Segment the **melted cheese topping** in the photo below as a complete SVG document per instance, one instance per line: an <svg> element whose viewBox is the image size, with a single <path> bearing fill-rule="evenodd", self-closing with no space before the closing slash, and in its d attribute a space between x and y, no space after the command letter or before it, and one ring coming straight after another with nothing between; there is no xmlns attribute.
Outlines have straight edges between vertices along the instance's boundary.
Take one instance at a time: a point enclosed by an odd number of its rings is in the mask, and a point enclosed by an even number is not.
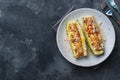
<svg viewBox="0 0 120 80"><path fill-rule="evenodd" d="M87 28L86 26L86 31L88 35L89 39L90 37L91 43L91 44L96 51L99 51L103 49L103 45L102 40L100 33L100 31L96 24L95 25L95 21L91 18L93 17L87 17L86 19L85 17L85 21Z"/></svg>
<svg viewBox="0 0 120 80"><path fill-rule="evenodd" d="M69 29L70 39L72 49L73 49L78 57L83 56L84 50L83 50L81 38L80 33L78 28L78 24L74 23L69 23L69 27L68 25Z"/></svg>

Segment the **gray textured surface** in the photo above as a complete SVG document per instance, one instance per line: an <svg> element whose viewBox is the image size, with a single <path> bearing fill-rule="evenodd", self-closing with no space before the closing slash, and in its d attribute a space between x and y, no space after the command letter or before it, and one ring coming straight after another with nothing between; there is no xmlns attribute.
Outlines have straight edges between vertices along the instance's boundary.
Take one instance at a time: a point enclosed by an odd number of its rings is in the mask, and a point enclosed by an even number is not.
<svg viewBox="0 0 120 80"><path fill-rule="evenodd" d="M79 7L88 7L96 9L98 9L100 1L98 0L0 0L0 80L92 80L119 80L120 76L120 45L119 46L120 38L120 30L116 23L111 19L111 20L114 25L114 26L116 33L116 44L114 49L112 53L108 59L104 62L102 64L99 68L95 69L91 68L85 68L76 66L66 61L60 53L57 47L56 42L56 34L51 28L54 23L74 4L75 4Z"/></svg>

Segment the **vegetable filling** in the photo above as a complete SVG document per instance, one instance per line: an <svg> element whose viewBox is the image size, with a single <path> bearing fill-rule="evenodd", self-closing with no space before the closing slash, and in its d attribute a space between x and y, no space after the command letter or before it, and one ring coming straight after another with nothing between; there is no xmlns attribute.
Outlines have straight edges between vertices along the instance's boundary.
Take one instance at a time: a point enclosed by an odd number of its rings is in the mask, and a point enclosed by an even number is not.
<svg viewBox="0 0 120 80"><path fill-rule="evenodd" d="M91 44L96 51L99 51L103 49L103 44L102 39L100 34L100 30L97 26L95 22L92 18L93 17L87 17L86 19L85 17L84 23L86 24L86 28L85 29L91 42L90 44Z"/></svg>
<svg viewBox="0 0 120 80"><path fill-rule="evenodd" d="M70 23L68 27L69 27L70 39L71 45L73 49L78 56L83 56L84 51L82 45L82 41L80 36L81 36L79 32L78 25L79 24L74 23Z"/></svg>

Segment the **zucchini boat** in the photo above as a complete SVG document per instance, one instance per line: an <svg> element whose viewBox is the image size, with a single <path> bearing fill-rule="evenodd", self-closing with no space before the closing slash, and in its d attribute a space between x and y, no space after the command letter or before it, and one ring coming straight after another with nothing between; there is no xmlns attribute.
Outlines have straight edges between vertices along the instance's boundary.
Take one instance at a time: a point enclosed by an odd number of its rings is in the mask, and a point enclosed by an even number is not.
<svg viewBox="0 0 120 80"><path fill-rule="evenodd" d="M100 30L95 20L94 16L90 16L92 17L83 17L83 23L85 34L88 44L94 55L99 55L103 54L104 50L104 46L102 37L100 31Z"/></svg>
<svg viewBox="0 0 120 80"><path fill-rule="evenodd" d="M79 20L71 20L73 21L68 21L66 27L66 32L69 39L69 41L73 54L75 58L78 58L83 56L87 56L87 52L86 49L87 51L86 46L85 37L84 36L80 25L78 21Z"/></svg>

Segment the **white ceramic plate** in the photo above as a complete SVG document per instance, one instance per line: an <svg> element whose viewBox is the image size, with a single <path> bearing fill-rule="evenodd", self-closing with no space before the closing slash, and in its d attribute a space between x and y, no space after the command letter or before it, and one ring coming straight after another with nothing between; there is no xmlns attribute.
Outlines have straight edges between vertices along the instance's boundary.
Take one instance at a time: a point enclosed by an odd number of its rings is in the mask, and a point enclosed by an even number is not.
<svg viewBox="0 0 120 80"><path fill-rule="evenodd" d="M80 8L82 9L78 9L73 11L66 16L64 18L61 22L58 28L57 33L57 44L59 49L61 53L64 57L66 59L70 62L76 65L81 66L88 67L96 65L104 61L111 53L114 47L115 41L115 32L112 24L108 18L102 13L97 10L88 8ZM95 18L97 22L102 22L101 29L103 30L101 30L106 41L105 42L105 49L104 54L100 56L96 56L92 54L90 50L88 48L88 55L89 56L78 59L75 59L73 56L72 50L71 50L70 46L69 41L65 41L66 36L67 38L66 31L66 25L67 21L72 20L78 19L81 25L83 26L82 19L83 16L91 16L92 14Z"/></svg>

